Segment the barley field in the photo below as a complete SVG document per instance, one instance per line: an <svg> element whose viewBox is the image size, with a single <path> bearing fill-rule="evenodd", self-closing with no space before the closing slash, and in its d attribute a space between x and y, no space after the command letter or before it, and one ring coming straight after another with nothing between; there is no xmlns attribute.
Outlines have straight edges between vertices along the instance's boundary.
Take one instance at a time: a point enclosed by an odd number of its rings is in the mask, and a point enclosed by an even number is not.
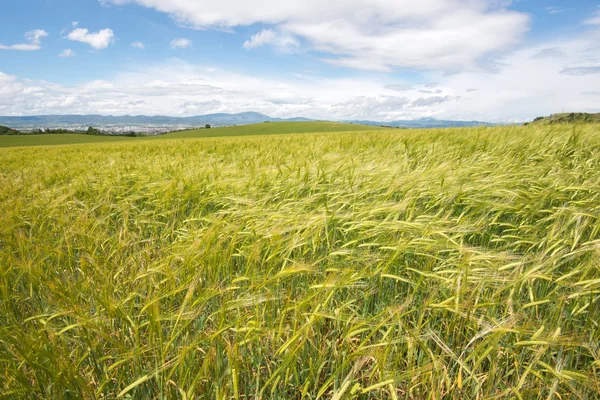
<svg viewBox="0 0 600 400"><path fill-rule="evenodd" d="M434 130L385 130L198 139L133 140L108 143L0 149L0 398L22 399L594 399L600 391L600 127L555 125Z"/></svg>

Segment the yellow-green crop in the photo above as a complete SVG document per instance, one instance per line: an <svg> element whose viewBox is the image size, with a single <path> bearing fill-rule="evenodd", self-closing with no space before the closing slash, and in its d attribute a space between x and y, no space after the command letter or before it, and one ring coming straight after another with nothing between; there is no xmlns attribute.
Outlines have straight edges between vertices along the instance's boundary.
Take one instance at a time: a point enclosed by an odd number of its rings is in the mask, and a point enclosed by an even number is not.
<svg viewBox="0 0 600 400"><path fill-rule="evenodd" d="M600 130L593 126L532 126L415 131L393 130L239 138L122 141L118 143L9 149L0 149L0 396L4 398L169 399L376 399L593 399L600 391Z"/></svg>

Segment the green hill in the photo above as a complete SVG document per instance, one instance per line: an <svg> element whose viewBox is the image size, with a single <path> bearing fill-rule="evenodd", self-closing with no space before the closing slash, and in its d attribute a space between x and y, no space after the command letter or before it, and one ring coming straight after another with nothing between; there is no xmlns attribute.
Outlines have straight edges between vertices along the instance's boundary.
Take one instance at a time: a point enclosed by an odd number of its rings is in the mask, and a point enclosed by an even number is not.
<svg viewBox="0 0 600 400"><path fill-rule="evenodd" d="M33 134L29 135L0 135L0 148L7 147L36 146L59 145L77 144L120 141L127 140L131 140L134 138L111 136L100 136L81 134Z"/></svg>
<svg viewBox="0 0 600 400"><path fill-rule="evenodd" d="M371 131L384 129L385 128L357 124L353 124L332 122L273 122L217 128L189 130L171 133L153 138L162 138L166 139L177 138L227 137L240 136L269 135L299 133L337 132L363 131L367 130Z"/></svg>
<svg viewBox="0 0 600 400"><path fill-rule="evenodd" d="M12 129L8 127L0 125L0 135L9 135L14 134L15 131Z"/></svg>
<svg viewBox="0 0 600 400"><path fill-rule="evenodd" d="M553 114L547 117L539 117L529 124L547 125L558 124L588 123L600 123L600 113L591 114L589 113L556 113L558 114Z"/></svg>

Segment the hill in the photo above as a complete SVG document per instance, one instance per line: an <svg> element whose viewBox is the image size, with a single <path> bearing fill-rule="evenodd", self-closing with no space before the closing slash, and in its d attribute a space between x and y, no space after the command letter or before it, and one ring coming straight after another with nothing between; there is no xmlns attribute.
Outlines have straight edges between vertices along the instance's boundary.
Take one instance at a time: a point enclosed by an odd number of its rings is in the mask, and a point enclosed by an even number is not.
<svg viewBox="0 0 600 400"><path fill-rule="evenodd" d="M8 127L0 125L0 135L11 135L17 132L14 131L14 130Z"/></svg>
<svg viewBox="0 0 600 400"><path fill-rule="evenodd" d="M315 133L338 132L365 131L371 131L384 129L380 127L342 123L317 121L319 122L271 122L229 127L224 127L208 129L198 129L171 133L155 137L156 139L183 138L220 137L245 136L268 135L288 134L297 133Z"/></svg>
<svg viewBox="0 0 600 400"><path fill-rule="evenodd" d="M530 124L544 125L561 124L586 123L600 123L600 113L591 114L589 113L556 113L558 114L553 114L547 117L539 117L533 120Z"/></svg>

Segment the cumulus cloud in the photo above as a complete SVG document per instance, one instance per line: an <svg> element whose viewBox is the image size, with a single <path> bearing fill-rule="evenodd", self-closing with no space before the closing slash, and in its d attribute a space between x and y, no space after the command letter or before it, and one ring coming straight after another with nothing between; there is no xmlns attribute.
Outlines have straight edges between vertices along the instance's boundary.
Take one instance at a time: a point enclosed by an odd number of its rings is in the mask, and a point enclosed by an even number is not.
<svg viewBox="0 0 600 400"><path fill-rule="evenodd" d="M276 117L305 116L320 119L348 119L368 116L375 119L388 119L403 115L410 109L411 98L386 94L382 82L341 78L298 82L245 75L208 67L192 65L179 61L173 61L166 64L121 74L111 81L98 80L74 86L66 86L53 83L23 79L14 76L2 75L0 82L0 106L6 115L21 115L74 113L79 114L95 113L120 115L127 114L140 114L195 115L205 113L255 111L267 113Z"/></svg>
<svg viewBox="0 0 600 400"><path fill-rule="evenodd" d="M5 45L0 42L0 50L7 50L30 51L41 50L41 39L49 35L45 30L37 29L25 33L25 38L29 43L9 45Z"/></svg>
<svg viewBox="0 0 600 400"><path fill-rule="evenodd" d="M529 28L530 20L526 14L508 10L504 7L511 2L496 0L430 0L416 2L412 0L370 0L367 5L364 0L340 0L324 2L320 0L288 1L274 0L259 0L250 3L242 0L170 0L100 0L105 4L121 4L134 3L166 13L182 25L199 29L229 29L256 24L265 24L269 28L257 33L246 41L245 48L252 48L267 44L280 46L280 40L300 42L309 49L328 55L324 59L327 63L353 68L376 70L389 70L395 68L417 68L455 70L475 66L478 60L485 56L505 49L518 42Z"/></svg>
<svg viewBox="0 0 600 400"><path fill-rule="evenodd" d="M584 21L586 24L591 25L600 25L600 10L598 10L592 17Z"/></svg>
<svg viewBox="0 0 600 400"><path fill-rule="evenodd" d="M134 41L131 45L132 48L143 49L145 49L145 44L143 42L139 41Z"/></svg>
<svg viewBox="0 0 600 400"><path fill-rule="evenodd" d="M277 32L271 29L263 29L262 31L254 35L244 43L243 48L250 49L260 47L267 45L271 45L288 52L291 48L299 46L299 42L290 35L285 33Z"/></svg>
<svg viewBox="0 0 600 400"><path fill-rule="evenodd" d="M40 45L41 43L41 39L48 36L49 34L44 30L39 29L31 31L30 31L25 34L25 38L31 43L35 45Z"/></svg>
<svg viewBox="0 0 600 400"><path fill-rule="evenodd" d="M64 58L70 58L75 56L75 52L71 49L64 49L59 55L59 57Z"/></svg>
<svg viewBox="0 0 600 400"><path fill-rule="evenodd" d="M457 115L469 119L515 122L530 120L538 116L547 115L563 110L568 111L600 112L600 107L595 98L581 94L587 92L600 91L600 79L592 79L592 74L600 74L600 65L587 63L596 58L600 47L600 33L585 32L579 37L568 39L554 39L546 43L523 48L505 55L502 66L496 73L491 74L480 71L474 71L439 77L441 85L451 89L451 94L460 95L460 99L436 106L436 111L448 116ZM563 57L533 57L548 48L562 49ZM467 88L479 88L475 94L467 92Z"/></svg>
<svg viewBox="0 0 600 400"><path fill-rule="evenodd" d="M188 39L184 38L178 38L173 40L172 40L170 44L173 49L181 48L185 49L190 47L192 45L192 41Z"/></svg>
<svg viewBox="0 0 600 400"><path fill-rule="evenodd" d="M74 86L32 80L0 73L0 110L5 115L66 114L139 114L194 115L206 113L256 111L278 117L301 116L318 119L367 119L385 121L431 117L441 119L501 122L519 122L562 111L600 112L597 95L600 91L600 80L589 74L600 73L600 65L596 61L600 47L600 32L583 32L580 37L562 40L554 39L506 53L496 71L470 70L449 74L442 71L432 71L421 74L417 82L399 80L386 74L369 74L351 73L336 77L320 77L314 72L309 78L299 79L294 75L305 71L290 71L290 78L257 76L237 73L204 65L195 65L175 60L122 73L109 80L97 80ZM535 57L546 49L560 49L562 57Z"/></svg>
<svg viewBox="0 0 600 400"><path fill-rule="evenodd" d="M106 49L114 40L114 32L110 29L103 29L96 33L90 33L88 29L81 28L77 28L71 32L67 35L67 39L74 41L85 43L89 45L94 49L99 50Z"/></svg>

